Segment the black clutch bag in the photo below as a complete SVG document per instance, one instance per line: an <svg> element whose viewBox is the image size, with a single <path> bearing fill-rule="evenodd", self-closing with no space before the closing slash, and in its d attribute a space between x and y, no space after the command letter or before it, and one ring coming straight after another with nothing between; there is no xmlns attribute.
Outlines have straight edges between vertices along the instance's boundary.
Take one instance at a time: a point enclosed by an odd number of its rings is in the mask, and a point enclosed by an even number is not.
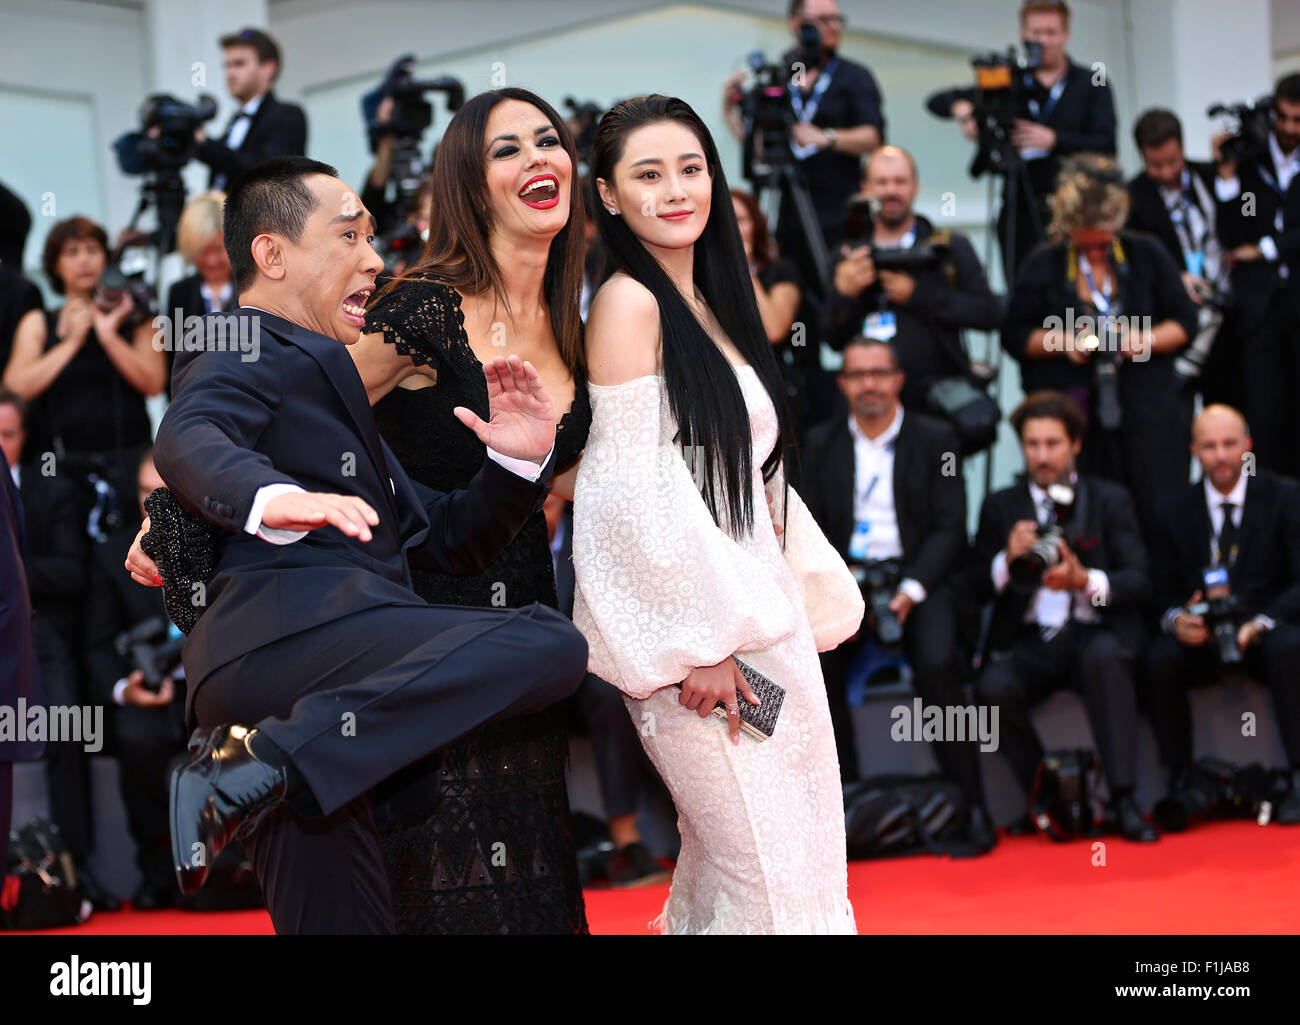
<svg viewBox="0 0 1300 1025"><path fill-rule="evenodd" d="M774 733L786 693L784 688L740 659L735 657L735 662L761 704L756 707L741 697L739 701L740 729L758 741L768 740ZM719 701L711 713L726 721L727 713L725 702Z"/></svg>
<svg viewBox="0 0 1300 1025"><path fill-rule="evenodd" d="M140 548L156 563L163 582L165 608L169 617L184 634L189 635L206 606L206 586L216 571L215 528L189 513L168 489L160 487L145 498L144 505L150 519L150 530L140 540Z"/></svg>

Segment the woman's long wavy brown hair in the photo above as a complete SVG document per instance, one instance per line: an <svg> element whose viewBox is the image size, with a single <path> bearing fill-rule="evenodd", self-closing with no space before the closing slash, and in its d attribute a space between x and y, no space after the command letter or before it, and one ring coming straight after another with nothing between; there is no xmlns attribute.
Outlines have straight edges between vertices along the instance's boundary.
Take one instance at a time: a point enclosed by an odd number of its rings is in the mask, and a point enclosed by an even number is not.
<svg viewBox="0 0 1300 1025"><path fill-rule="evenodd" d="M543 288L559 353L572 373L585 367L579 307L583 280L585 213L578 172L579 160L573 135L564 119L544 99L525 89L509 87L483 92L467 101L450 121L437 148L431 171L432 211L429 238L420 260L380 290L376 298L400 286L409 277L432 277L464 293L477 295L490 290L508 307L502 274L489 245L490 215L486 182L484 137L491 111L504 100L518 100L536 107L553 126L571 162L568 222L551 242Z"/></svg>

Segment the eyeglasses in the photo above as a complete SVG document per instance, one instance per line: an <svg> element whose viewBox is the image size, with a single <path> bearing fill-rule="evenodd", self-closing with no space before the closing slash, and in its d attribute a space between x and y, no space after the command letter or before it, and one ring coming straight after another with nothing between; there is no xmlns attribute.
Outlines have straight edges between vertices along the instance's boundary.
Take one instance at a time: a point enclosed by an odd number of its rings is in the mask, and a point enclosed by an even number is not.
<svg viewBox="0 0 1300 1025"><path fill-rule="evenodd" d="M844 16L840 14L833 14L831 15L811 16L805 17L801 20L831 27L842 27L846 20Z"/></svg>
<svg viewBox="0 0 1300 1025"><path fill-rule="evenodd" d="M850 383L858 383L868 379L874 382L882 382L897 375L899 371L891 369L882 369L876 368L863 370L841 371L838 375L840 379Z"/></svg>

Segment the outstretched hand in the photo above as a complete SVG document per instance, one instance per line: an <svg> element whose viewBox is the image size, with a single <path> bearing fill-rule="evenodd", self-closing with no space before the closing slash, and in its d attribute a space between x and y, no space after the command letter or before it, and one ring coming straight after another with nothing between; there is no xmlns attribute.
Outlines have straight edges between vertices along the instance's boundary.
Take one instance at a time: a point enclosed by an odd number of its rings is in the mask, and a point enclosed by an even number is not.
<svg viewBox="0 0 1300 1025"><path fill-rule="evenodd" d="M552 406L537 371L531 363L512 356L497 357L483 366L489 396L489 419L486 423L472 411L460 405L453 410L457 418L474 432L485 445L504 456L542 463L548 455L554 443L556 427Z"/></svg>

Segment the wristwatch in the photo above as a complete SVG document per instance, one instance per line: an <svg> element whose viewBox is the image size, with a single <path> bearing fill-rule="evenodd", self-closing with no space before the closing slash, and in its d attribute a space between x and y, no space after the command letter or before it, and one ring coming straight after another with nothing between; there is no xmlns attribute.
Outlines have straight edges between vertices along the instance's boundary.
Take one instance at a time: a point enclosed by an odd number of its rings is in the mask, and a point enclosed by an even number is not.
<svg viewBox="0 0 1300 1025"><path fill-rule="evenodd" d="M834 128L827 128L823 130L826 137L826 143L823 149L829 150L834 148L837 134Z"/></svg>

